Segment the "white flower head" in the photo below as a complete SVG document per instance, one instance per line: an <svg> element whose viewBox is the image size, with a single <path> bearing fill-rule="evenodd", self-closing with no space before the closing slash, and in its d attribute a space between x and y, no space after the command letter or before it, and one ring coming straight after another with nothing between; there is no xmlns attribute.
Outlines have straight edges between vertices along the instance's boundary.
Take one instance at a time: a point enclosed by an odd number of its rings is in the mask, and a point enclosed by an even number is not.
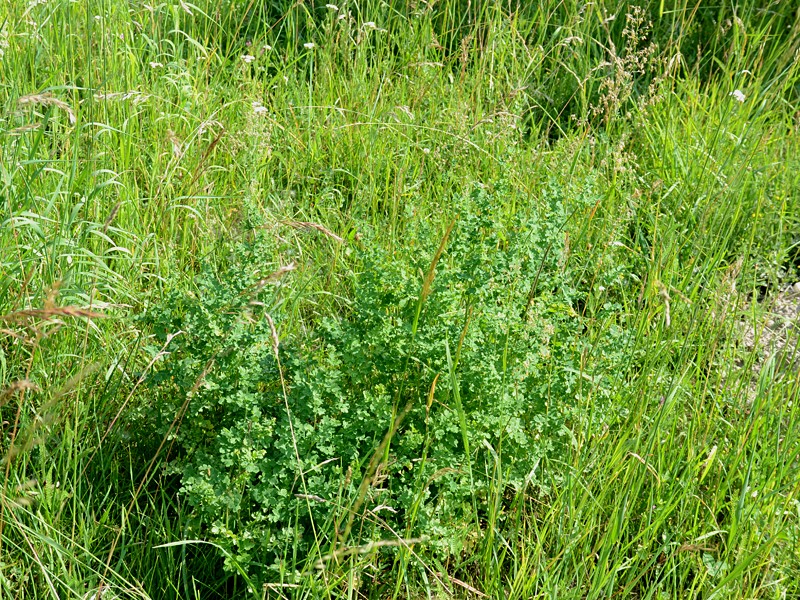
<svg viewBox="0 0 800 600"><path fill-rule="evenodd" d="M339 11L339 7L333 4L329 4L331 3L325 5L327 9L337 12Z"/></svg>
<svg viewBox="0 0 800 600"><path fill-rule="evenodd" d="M257 101L253 101L252 106L253 110L256 115L263 115L267 113L268 109L261 104L261 103Z"/></svg>
<svg viewBox="0 0 800 600"><path fill-rule="evenodd" d="M262 51L267 52L272 50L272 46L266 44L262 47Z"/></svg>
<svg viewBox="0 0 800 600"><path fill-rule="evenodd" d="M163 64L159 62L158 62L153 61L149 62L149 65L152 69L163 68L164 65Z"/></svg>
<svg viewBox="0 0 800 600"><path fill-rule="evenodd" d="M311 42L308 42L303 44L304 48L309 49L309 50L314 48L315 46L315 44Z"/></svg>
<svg viewBox="0 0 800 600"><path fill-rule="evenodd" d="M376 23L372 21L367 21L369 22L364 22L363 26L367 28L374 29L376 29L377 28Z"/></svg>
<svg viewBox="0 0 800 600"><path fill-rule="evenodd" d="M255 60L255 56L248 54L246 54L241 57L244 62L248 64L253 62Z"/></svg>
<svg viewBox="0 0 800 600"><path fill-rule="evenodd" d="M740 90L736 89L729 95L733 96L735 100L741 103L745 102L746 98L745 94Z"/></svg>

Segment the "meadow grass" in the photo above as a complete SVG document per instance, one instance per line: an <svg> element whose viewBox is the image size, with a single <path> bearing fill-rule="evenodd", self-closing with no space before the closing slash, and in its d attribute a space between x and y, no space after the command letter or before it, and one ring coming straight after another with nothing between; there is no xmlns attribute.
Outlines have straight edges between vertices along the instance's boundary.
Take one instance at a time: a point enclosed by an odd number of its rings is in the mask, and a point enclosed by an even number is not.
<svg viewBox="0 0 800 600"><path fill-rule="evenodd" d="M4 3L0 10L0 452L0 596L9 598L420 597L588 598L792 598L800 595L800 422L794 336L776 349L760 344L772 299L800 277L800 167L798 73L800 18L792 3L582 2L320 2L216 1L35 0ZM370 271L367 253L409 262L412 317L405 327L390 420L376 424L370 453L359 455L326 500L337 506L327 518L310 518L316 497L300 467L294 527L279 558L237 554L247 529L232 510L229 533L213 531L181 484L185 419L219 357L190 364L186 386L153 383L186 331L170 330L160 339L144 313L170 311L169 298L204 300L203 276L240 273L239 286L277 287L265 343L275 355L279 403L295 426L292 367L283 345L309 350L331 321L358 324L358 296ZM558 443L536 438L529 454L507 455L498 441L480 435L473 402L499 403L505 398L470 399L461 353L471 351L469 296L456 314L425 315L440 290L436 277L457 268L453 243L468 216L460 202L477 188L492 191L498 223L497 254L504 252L517 215L549 215L552 190L561 190L562 218L544 220L550 245L538 247L539 267L507 293L527 294L527 328L568 332L538 366L546 415L559 415ZM422 467L437 460L433 413L447 423L462 463L436 478L473 485L471 498L440 516L448 528L419 530L434 485ZM414 435L423 449L398 529L372 505L385 471ZM456 333L436 341L447 359L416 397L415 372L436 320ZM254 261L240 263L242 245L265 239ZM301 464L300 433L292 429L286 451ZM511 465L529 465L523 481L513 474ZM161 430L148 420L166 413Z"/></svg>

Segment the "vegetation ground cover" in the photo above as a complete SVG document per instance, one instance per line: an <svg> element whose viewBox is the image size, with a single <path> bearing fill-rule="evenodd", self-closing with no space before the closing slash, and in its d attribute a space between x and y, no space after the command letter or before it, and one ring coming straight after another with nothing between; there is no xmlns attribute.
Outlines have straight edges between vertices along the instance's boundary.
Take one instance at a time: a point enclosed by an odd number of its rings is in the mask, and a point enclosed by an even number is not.
<svg viewBox="0 0 800 600"><path fill-rule="evenodd" d="M0 468L0 591L8 598L456 598L791 598L800 594L799 428L796 326L784 318L776 345L771 305L792 303L800 275L799 14L793 3L428 1L344 2L33 0L0 6Z"/></svg>

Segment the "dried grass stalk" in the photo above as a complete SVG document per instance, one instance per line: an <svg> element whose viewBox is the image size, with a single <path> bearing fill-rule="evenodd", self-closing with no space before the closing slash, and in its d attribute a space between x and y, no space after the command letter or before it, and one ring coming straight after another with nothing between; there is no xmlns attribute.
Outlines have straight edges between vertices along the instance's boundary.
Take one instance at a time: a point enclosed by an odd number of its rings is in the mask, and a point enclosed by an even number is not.
<svg viewBox="0 0 800 600"><path fill-rule="evenodd" d="M344 239L334 233L322 225L313 222L297 221L284 221L285 224L298 229L313 229L318 231L331 238L339 243L344 243Z"/></svg>
<svg viewBox="0 0 800 600"><path fill-rule="evenodd" d="M85 308L74 306L63 306L61 307L52 306L41 309L30 309L17 311L4 315L0 315L0 322L17 322L29 317L38 318L44 320L48 320L54 317L62 316L84 318L104 318L108 316Z"/></svg>
<svg viewBox="0 0 800 600"><path fill-rule="evenodd" d="M34 94L23 96L18 99L18 104L23 106L28 105L38 105L58 108L65 111L68 115L71 124L75 124L77 120L76 115L72 108L66 102L54 97L49 93L45 93L43 94Z"/></svg>

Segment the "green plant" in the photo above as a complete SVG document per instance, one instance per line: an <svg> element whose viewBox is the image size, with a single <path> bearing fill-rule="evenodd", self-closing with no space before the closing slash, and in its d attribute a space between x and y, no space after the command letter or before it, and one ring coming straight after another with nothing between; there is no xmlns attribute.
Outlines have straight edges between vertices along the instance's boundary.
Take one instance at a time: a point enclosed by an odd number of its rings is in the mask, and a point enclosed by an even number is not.
<svg viewBox="0 0 800 600"><path fill-rule="evenodd" d="M33 0L0 5L0 596L29 598L456 597L478 594L509 598L784 598L798 595L798 386L789 357L774 356L766 343L771 299L796 280L799 201L797 18L794 2L691 3L442 1L167 0L160 2Z"/></svg>
<svg viewBox="0 0 800 600"><path fill-rule="evenodd" d="M169 358L154 376L162 414L159 435L169 435L168 426L186 398L170 469L181 474L181 489L193 511L194 535L209 536L243 564L275 566L290 548L304 553L336 543L333 525L339 523L351 505L362 512L349 544L362 544L387 534L368 520L375 505L391 507L391 516L382 517L398 531L414 511L411 538L425 531L445 553L461 552L458 530L463 522L486 517L473 514L493 482L484 476L487 445L502 456L505 483L521 490L534 460L563 451L570 438L565 424L572 415L578 348L570 343L581 323L572 306L578 292L568 287L562 256L568 204L582 210L588 200L571 201L557 187L546 189L540 207L512 211L514 191L502 184L490 190L478 189L453 204L459 215L447 247L430 273L437 227L411 224L403 234L413 253L389 253L367 235L361 240L353 303L345 318L326 317L313 335L282 340L277 364L271 318L279 326L285 318L281 306L290 273L274 288L268 277L259 283L253 273L266 256L258 242L236 247L236 264L220 276L199 277L194 295L172 294L147 312L160 348L173 333ZM401 410L405 418L375 473L366 466ZM362 508L353 499L360 478L371 477L367 502ZM428 398L437 377L436 392Z"/></svg>

